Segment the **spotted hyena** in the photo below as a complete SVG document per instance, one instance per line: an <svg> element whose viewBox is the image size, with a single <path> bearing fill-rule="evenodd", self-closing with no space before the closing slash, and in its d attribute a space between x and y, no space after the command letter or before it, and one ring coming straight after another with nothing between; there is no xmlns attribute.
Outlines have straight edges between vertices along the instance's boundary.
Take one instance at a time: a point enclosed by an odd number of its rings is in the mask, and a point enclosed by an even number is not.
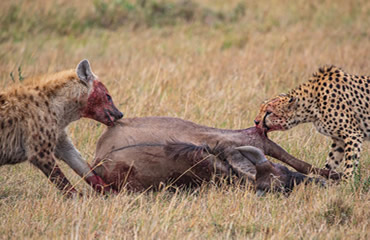
<svg viewBox="0 0 370 240"><path fill-rule="evenodd" d="M69 70L26 80L24 84L14 86L0 93L0 165L15 164L28 161L38 168L62 191L69 194L76 192L56 163L56 159L60 159L67 163L74 171L82 177L97 191L105 191L109 190L101 178L97 176L83 159L67 135L66 128L70 123L84 117L93 119L109 126L114 125L114 121L123 117L122 113L116 108L106 88L93 73L87 60L82 60L75 70Z"/></svg>

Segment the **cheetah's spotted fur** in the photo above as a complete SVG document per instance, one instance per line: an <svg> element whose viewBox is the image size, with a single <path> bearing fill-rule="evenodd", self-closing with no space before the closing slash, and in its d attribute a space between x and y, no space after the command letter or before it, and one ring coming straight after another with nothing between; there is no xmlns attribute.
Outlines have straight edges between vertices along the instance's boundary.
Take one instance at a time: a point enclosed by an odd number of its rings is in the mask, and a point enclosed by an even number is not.
<svg viewBox="0 0 370 240"><path fill-rule="evenodd" d="M323 134L332 138L333 142L325 166L329 169L336 169L344 158L345 162L345 178L349 178L353 175L353 171L358 165L363 141L370 141L370 76L358 76L349 74L334 66L328 66L319 69L309 80L287 94L283 94L265 101L261 106L260 111L255 120L257 126L267 129L267 131L280 130L287 130L301 123L312 122L318 131Z"/></svg>

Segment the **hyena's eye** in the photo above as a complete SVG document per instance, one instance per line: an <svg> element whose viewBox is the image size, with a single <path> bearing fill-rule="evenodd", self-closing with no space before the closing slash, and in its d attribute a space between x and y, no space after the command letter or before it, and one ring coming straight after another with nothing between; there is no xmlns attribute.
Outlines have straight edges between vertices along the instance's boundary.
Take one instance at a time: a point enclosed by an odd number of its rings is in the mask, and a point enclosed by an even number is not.
<svg viewBox="0 0 370 240"><path fill-rule="evenodd" d="M110 101L111 103L112 99L111 96L108 94L106 94L108 101Z"/></svg>

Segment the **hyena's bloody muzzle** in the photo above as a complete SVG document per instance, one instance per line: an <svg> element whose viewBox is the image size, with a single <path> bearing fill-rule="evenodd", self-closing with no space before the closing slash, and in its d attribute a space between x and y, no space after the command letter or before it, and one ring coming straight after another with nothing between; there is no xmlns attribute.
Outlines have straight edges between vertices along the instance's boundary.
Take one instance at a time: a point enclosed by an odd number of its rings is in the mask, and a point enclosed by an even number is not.
<svg viewBox="0 0 370 240"><path fill-rule="evenodd" d="M123 113L116 108L110 95L108 91L104 85L100 81L96 80L93 83L93 88L90 94L89 94L87 103L82 116L93 119L102 123L108 126L112 126L116 120L123 118Z"/></svg>

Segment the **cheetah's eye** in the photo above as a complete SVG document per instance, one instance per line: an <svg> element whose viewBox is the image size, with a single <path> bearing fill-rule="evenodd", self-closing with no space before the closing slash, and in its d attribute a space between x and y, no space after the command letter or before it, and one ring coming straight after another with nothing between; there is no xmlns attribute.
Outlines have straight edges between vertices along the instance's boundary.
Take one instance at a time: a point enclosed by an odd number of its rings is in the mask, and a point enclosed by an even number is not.
<svg viewBox="0 0 370 240"><path fill-rule="evenodd" d="M295 99L296 98L292 97L289 99L289 103L293 103L291 102L295 101Z"/></svg>
<svg viewBox="0 0 370 240"><path fill-rule="evenodd" d="M271 114L273 113L270 111L266 111L265 116L264 114L264 119Z"/></svg>

